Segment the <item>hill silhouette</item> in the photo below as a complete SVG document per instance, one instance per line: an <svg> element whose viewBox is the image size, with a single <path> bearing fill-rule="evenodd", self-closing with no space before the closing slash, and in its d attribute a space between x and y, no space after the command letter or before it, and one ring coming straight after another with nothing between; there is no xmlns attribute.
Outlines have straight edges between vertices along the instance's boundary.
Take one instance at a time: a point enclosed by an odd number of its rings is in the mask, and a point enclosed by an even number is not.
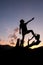
<svg viewBox="0 0 43 65"><path fill-rule="evenodd" d="M0 58L1 56L5 58L6 57L6 59L13 60L13 61L15 60L16 62L18 62L18 63L21 62L21 63L26 63L27 62L28 64L33 61L33 64L34 62L38 62L38 63L40 62L43 61L43 47L40 47L35 49L31 49L26 47L24 48L24 47L10 47L11 46L5 45L5 46L2 46L0 45ZM11 57L12 59L10 59ZM13 59L15 59L13 60ZM18 61L19 60L19 61Z"/></svg>

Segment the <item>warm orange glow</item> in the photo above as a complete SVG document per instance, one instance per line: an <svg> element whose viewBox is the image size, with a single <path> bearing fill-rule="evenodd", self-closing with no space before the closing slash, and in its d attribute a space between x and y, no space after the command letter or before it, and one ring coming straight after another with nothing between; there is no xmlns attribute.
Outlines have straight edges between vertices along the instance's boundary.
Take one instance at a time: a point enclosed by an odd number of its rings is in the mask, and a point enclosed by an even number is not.
<svg viewBox="0 0 43 65"><path fill-rule="evenodd" d="M12 44L8 41L6 41L2 40L1 42L0 40L0 45L7 45L15 47L16 45L16 43ZM37 48L41 46L43 46L43 45L42 41L39 45L37 45L30 47L32 49ZM24 47L28 45L26 44L28 43L24 42Z"/></svg>
<svg viewBox="0 0 43 65"><path fill-rule="evenodd" d="M4 45L15 46L15 44L16 43L12 44L8 41L2 40L0 41L0 45Z"/></svg>
<svg viewBox="0 0 43 65"><path fill-rule="evenodd" d="M14 29L14 32L12 32L12 34L9 32L10 30L8 29L8 33L9 33L8 40L6 41L6 40L0 40L0 45L9 45L9 46L13 46L14 47L16 46L16 42L17 42L17 36L19 37L20 36L20 38L22 38L22 36L19 35L18 32L19 32L19 29L18 28ZM28 34L25 36L25 39L24 39L24 47L28 45L27 43L28 43L28 39L30 38L31 39L32 35L31 34ZM38 47L43 46L43 42L40 43L39 45L35 45L35 46L30 47L31 49L38 48ZM34 38L31 41L29 41L29 44L31 44L33 40L35 40L35 38ZM16 35L18 35L16 36ZM16 33L17 33L17 34Z"/></svg>

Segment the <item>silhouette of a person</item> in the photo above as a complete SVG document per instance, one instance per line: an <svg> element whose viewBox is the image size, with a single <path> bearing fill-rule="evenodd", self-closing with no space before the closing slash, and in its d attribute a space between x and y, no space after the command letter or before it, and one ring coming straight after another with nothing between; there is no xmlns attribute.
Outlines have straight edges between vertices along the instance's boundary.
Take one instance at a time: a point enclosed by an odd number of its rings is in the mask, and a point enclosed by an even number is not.
<svg viewBox="0 0 43 65"><path fill-rule="evenodd" d="M34 30L27 30L27 26L26 25L33 20L34 20L34 17L28 21L25 23L25 22L22 18L20 21L20 26L19 33L21 34L22 31L22 39L24 40L25 35L31 32L34 38L35 36L35 35L33 31Z"/></svg>

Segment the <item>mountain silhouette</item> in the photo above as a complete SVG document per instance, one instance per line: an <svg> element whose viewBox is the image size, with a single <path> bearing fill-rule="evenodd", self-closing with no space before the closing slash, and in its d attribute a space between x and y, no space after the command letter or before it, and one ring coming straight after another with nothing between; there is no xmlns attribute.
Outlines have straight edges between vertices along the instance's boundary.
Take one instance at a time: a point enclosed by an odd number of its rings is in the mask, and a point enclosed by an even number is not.
<svg viewBox="0 0 43 65"><path fill-rule="evenodd" d="M33 61L34 64L34 62L38 62L38 63L42 61L43 59L43 46L35 49L31 49L26 47L11 47L7 45L3 46L0 45L0 56L5 57L7 58L5 59L9 59L14 61L14 60L19 63L19 62L22 63L28 63L28 64ZM7 49L6 50L6 48L7 48ZM13 59L10 59L11 58ZM18 60L19 60L19 61L18 62Z"/></svg>

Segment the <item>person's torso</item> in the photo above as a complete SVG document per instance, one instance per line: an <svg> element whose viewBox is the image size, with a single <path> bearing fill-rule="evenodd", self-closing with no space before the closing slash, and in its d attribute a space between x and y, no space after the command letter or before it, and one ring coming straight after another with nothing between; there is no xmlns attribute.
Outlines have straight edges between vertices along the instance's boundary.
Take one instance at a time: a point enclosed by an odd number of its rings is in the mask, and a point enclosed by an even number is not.
<svg viewBox="0 0 43 65"><path fill-rule="evenodd" d="M21 25L22 33L25 33L27 30L26 24L23 24Z"/></svg>

